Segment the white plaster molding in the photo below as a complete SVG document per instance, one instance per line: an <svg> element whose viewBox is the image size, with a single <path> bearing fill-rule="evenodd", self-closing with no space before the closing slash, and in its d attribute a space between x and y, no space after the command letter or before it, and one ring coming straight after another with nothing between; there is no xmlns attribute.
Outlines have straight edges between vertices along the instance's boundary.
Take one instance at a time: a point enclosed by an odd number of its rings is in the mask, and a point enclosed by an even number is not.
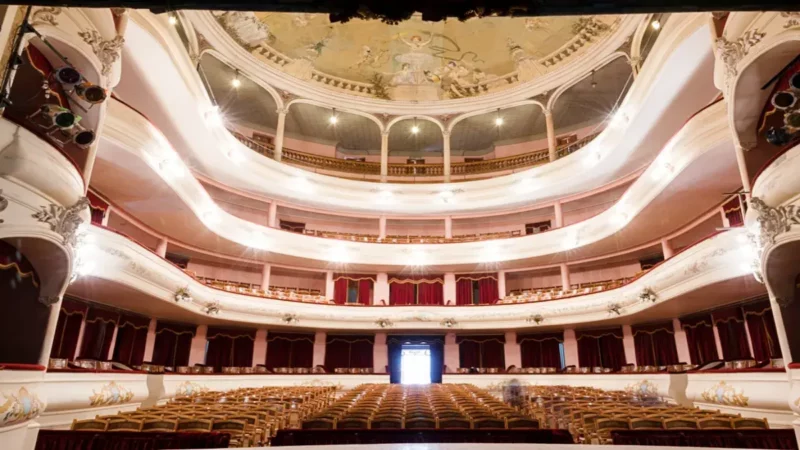
<svg viewBox="0 0 800 450"><path fill-rule="evenodd" d="M741 251L736 232L722 233L685 250L634 282L618 289L555 301L521 304L483 306L478 308L369 306L356 308L343 306L292 302L245 295L214 289L200 283L146 249L118 234L92 226L89 233L93 246L90 256L95 263L95 271L89 276L128 286L154 298L204 317L203 307L209 302L218 302L221 310L217 317L222 320L267 325L284 325L284 316L291 315L297 319L296 326L315 328L381 330L380 320L390 320L393 324L392 329L442 329L441 323L447 319L455 321L454 329L466 330L527 328L531 326L526 318L538 313L546 318L548 326L587 323L608 319L608 304L614 302L620 304L620 315L627 316L655 306L702 287L749 274L741 264ZM187 286L192 293L192 301L175 304L173 299L176 289ZM659 295L655 303L642 303L637 297L646 286Z"/></svg>

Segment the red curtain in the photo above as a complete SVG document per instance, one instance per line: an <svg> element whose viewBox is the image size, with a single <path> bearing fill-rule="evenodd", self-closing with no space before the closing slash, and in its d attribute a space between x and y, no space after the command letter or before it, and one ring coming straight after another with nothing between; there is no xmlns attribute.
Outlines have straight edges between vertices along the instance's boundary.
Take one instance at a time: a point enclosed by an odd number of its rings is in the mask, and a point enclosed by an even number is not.
<svg viewBox="0 0 800 450"><path fill-rule="evenodd" d="M197 326L182 324L158 321L156 328L156 335L152 363L157 365L161 365L171 367L188 366L192 340L196 332Z"/></svg>
<svg viewBox="0 0 800 450"><path fill-rule="evenodd" d="M731 227L738 227L744 224L742 211L741 208L741 203L738 196L732 199L723 205L723 209L726 217L728 220Z"/></svg>
<svg viewBox="0 0 800 450"><path fill-rule="evenodd" d="M92 224L101 225L103 221L104 216L109 206L107 202L103 200L92 191L87 191L87 197L90 204L91 222Z"/></svg>
<svg viewBox="0 0 800 450"><path fill-rule="evenodd" d="M718 331L723 354L723 359L728 361L752 358L748 344L743 313L741 307L736 306L715 311L711 314Z"/></svg>
<svg viewBox="0 0 800 450"><path fill-rule="evenodd" d="M578 342L579 363L580 367L600 367L609 368L616 371L626 364L622 330L620 329L593 330L589 331L580 331L576 333Z"/></svg>
<svg viewBox="0 0 800 450"><path fill-rule="evenodd" d="M493 304L497 302L499 296L498 293L498 284L496 279L492 278L483 278L478 281L480 299L479 302L481 304Z"/></svg>
<svg viewBox="0 0 800 450"><path fill-rule="evenodd" d="M374 336L364 335L328 335L326 339L325 367L327 371L332 372L337 368L373 368L373 356Z"/></svg>
<svg viewBox="0 0 800 450"><path fill-rule="evenodd" d="M141 365L143 361L150 319L145 317L128 314L123 314L120 319L114 351L112 360L130 366L134 366Z"/></svg>
<svg viewBox="0 0 800 450"><path fill-rule="evenodd" d="M76 355L77 343L82 323L88 310L88 305L65 297L62 302L51 351L51 358L73 359Z"/></svg>
<svg viewBox="0 0 800 450"><path fill-rule="evenodd" d="M505 335L482 335L480 336L457 336L456 342L459 344L459 351L460 367L467 368L494 368L505 369L505 350L504 352L505 339Z"/></svg>
<svg viewBox="0 0 800 450"><path fill-rule="evenodd" d="M363 305L370 305L372 302L373 280L369 279L370 280L361 279L363 280L359 280L358 291L358 302Z"/></svg>
<svg viewBox="0 0 800 450"><path fill-rule="evenodd" d="M389 301L390 305L414 305L416 300L415 295L415 285L410 283L392 283L390 286L390 296Z"/></svg>
<svg viewBox="0 0 800 450"><path fill-rule="evenodd" d="M714 361L719 360L712 324L712 320L710 314L703 314L703 315L680 318L681 326L685 331L688 343L692 364L701 365Z"/></svg>
<svg viewBox="0 0 800 450"><path fill-rule="evenodd" d="M637 365L642 366L661 366L675 364L679 363L679 361L672 322L664 322L666 323L632 327L634 341Z"/></svg>
<svg viewBox="0 0 800 450"><path fill-rule="evenodd" d="M468 278L459 278L456 283L456 305L473 305L473 298L473 280Z"/></svg>
<svg viewBox="0 0 800 450"><path fill-rule="evenodd" d="M279 367L304 367L311 368L313 363L313 351L315 335L308 333L275 333L269 332L267 340L266 368L272 369Z"/></svg>
<svg viewBox="0 0 800 450"><path fill-rule="evenodd" d="M91 359L104 361L109 359L109 353L114 331L120 318L120 313L116 311L112 311L99 308L92 306L89 309L86 317L79 358Z"/></svg>
<svg viewBox="0 0 800 450"><path fill-rule="evenodd" d="M520 345L521 359L522 367L554 367L558 369L562 369L562 362L560 344L563 343L563 333L549 333L545 334L525 334L517 336L517 341Z"/></svg>
<svg viewBox="0 0 800 450"><path fill-rule="evenodd" d="M768 360L772 358L781 358L782 355L778 339L777 331L769 302L767 301L742 306L746 323L751 339L753 347L754 357L759 362Z"/></svg>
<svg viewBox="0 0 800 450"><path fill-rule="evenodd" d="M334 303L341 305L347 303L348 290L348 286L349 280L346 278L337 278L334 283Z"/></svg>
<svg viewBox="0 0 800 450"><path fill-rule="evenodd" d="M422 305L443 305L443 284L439 283L421 283L417 285L417 304Z"/></svg>
<svg viewBox="0 0 800 450"><path fill-rule="evenodd" d="M208 342L205 361L206 365L211 366L217 371L221 371L221 367L252 367L252 362L253 350L255 335L255 330L230 329L215 327L209 327L207 334Z"/></svg>

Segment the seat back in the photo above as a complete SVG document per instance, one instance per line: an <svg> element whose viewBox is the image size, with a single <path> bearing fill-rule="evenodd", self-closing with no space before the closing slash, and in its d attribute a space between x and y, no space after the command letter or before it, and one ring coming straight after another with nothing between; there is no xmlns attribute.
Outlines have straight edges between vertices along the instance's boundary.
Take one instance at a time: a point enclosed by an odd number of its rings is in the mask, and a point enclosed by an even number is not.
<svg viewBox="0 0 800 450"><path fill-rule="evenodd" d="M429 417L418 417L409 419L405 421L405 429L436 429L436 420L431 416ZM373 424L373 428L375 428L374 423Z"/></svg>
<svg viewBox="0 0 800 450"><path fill-rule="evenodd" d="M663 429L663 425L661 420L654 418L639 418L635 419L630 419L630 430L643 429Z"/></svg>
<svg viewBox="0 0 800 450"><path fill-rule="evenodd" d="M212 420L196 419L179 419L177 426L176 431L181 432L207 432L211 431L212 427Z"/></svg>
<svg viewBox="0 0 800 450"><path fill-rule="evenodd" d="M108 421L100 419L88 419L86 420L73 420L72 424L70 429L74 431L106 431L108 426Z"/></svg>
<svg viewBox="0 0 800 450"><path fill-rule="evenodd" d="M511 418L507 420L507 429L539 429L539 422L533 419L519 418Z"/></svg>
<svg viewBox="0 0 800 450"><path fill-rule="evenodd" d="M468 420L461 418L448 417L444 418L439 417L439 429L471 429L471 424Z"/></svg>
<svg viewBox="0 0 800 450"><path fill-rule="evenodd" d="M336 428L336 419L330 418L315 418L310 420L304 421L302 424L302 429L319 429L328 430Z"/></svg>
<svg viewBox="0 0 800 450"><path fill-rule="evenodd" d="M113 431L131 431L138 432L142 430L143 422L142 420L126 419L119 420L113 420L109 421L106 431L112 432Z"/></svg>
<svg viewBox="0 0 800 450"><path fill-rule="evenodd" d="M769 429L767 419L745 418L733 418L732 421L732 425L734 429Z"/></svg>
<svg viewBox="0 0 800 450"><path fill-rule="evenodd" d="M480 418L473 420L473 428L478 429L488 428L501 429L506 428L505 421L499 419L493 418Z"/></svg>
<svg viewBox="0 0 800 450"><path fill-rule="evenodd" d="M733 425L731 419L723 418L707 418L697 420L699 429L732 429Z"/></svg>
<svg viewBox="0 0 800 450"><path fill-rule="evenodd" d="M177 420L159 419L150 419L144 421L142 427L141 431L146 432L172 432L176 431L177 425Z"/></svg>
<svg viewBox="0 0 800 450"><path fill-rule="evenodd" d="M666 419L662 421L664 429L699 429L698 422L696 419L682 418Z"/></svg>
<svg viewBox="0 0 800 450"><path fill-rule="evenodd" d="M336 429L369 429L369 420L365 418L357 417L346 417L336 422Z"/></svg>

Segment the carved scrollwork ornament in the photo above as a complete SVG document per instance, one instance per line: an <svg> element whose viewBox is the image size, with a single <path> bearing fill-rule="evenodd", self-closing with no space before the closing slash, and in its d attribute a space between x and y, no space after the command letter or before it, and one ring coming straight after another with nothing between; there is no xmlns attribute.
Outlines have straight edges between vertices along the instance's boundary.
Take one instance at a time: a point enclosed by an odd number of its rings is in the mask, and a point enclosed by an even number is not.
<svg viewBox="0 0 800 450"><path fill-rule="evenodd" d="M286 324L295 324L299 322L299 319L297 315L288 313L282 317L281 321Z"/></svg>
<svg viewBox="0 0 800 450"><path fill-rule="evenodd" d="M374 323L377 325L381 328L388 328L393 326L394 325L392 321L390 319L386 318L380 318Z"/></svg>
<svg viewBox="0 0 800 450"><path fill-rule="evenodd" d="M538 325L544 321L544 317L540 314L530 315L526 320L526 322L530 323L534 323Z"/></svg>
<svg viewBox="0 0 800 450"><path fill-rule="evenodd" d="M777 236L783 233L790 231L792 225L800 225L800 209L793 205L789 205L776 207L771 207L758 197L751 197L749 204L759 214L757 221L760 231L760 242L774 244Z"/></svg>
<svg viewBox="0 0 800 450"><path fill-rule="evenodd" d="M652 288L646 287L638 296L638 300L644 303L655 303L658 298L655 292Z"/></svg>
<svg viewBox="0 0 800 450"><path fill-rule="evenodd" d="M446 318L440 322L441 325L447 328L452 328L457 325L457 321L453 318Z"/></svg>
<svg viewBox="0 0 800 450"><path fill-rule="evenodd" d="M178 289L177 289L173 297L176 303L183 302L192 302L192 297L189 291L188 287L183 287Z"/></svg>
<svg viewBox="0 0 800 450"><path fill-rule="evenodd" d="M718 54L725 66L726 72L726 83L729 83L738 73L738 64L745 55L747 55L751 48L758 44L766 34L755 29L746 31L740 38L733 41L729 41L724 37L719 37L715 43Z"/></svg>
<svg viewBox="0 0 800 450"><path fill-rule="evenodd" d="M91 48L102 64L102 73L105 77L109 75L114 64L119 58L121 53L121 49L124 43L124 37L119 35L110 40L104 40L98 31L93 29L77 33Z"/></svg>
<svg viewBox="0 0 800 450"><path fill-rule="evenodd" d="M62 13L62 7L41 7L36 9L32 12L30 21L31 25L44 25L46 24L55 27L59 26L56 17Z"/></svg>
<svg viewBox="0 0 800 450"><path fill-rule="evenodd" d="M9 205L9 202L7 198L3 196L3 191L4 190L0 189L0 213L1 213L7 209ZM0 218L0 223L1 225L4 221L4 220Z"/></svg>
<svg viewBox="0 0 800 450"><path fill-rule="evenodd" d="M52 231L60 235L63 239L64 244L74 248L77 243L79 226L84 222L78 215L89 205L89 200L85 197L81 197L75 204L67 208L54 204L50 204L49 207L42 206L40 211L31 216L41 222L49 224Z"/></svg>
<svg viewBox="0 0 800 450"><path fill-rule="evenodd" d="M61 297L57 295L42 295L38 297L38 301L42 304L48 307L49 307L57 303L61 300Z"/></svg>
<svg viewBox="0 0 800 450"><path fill-rule="evenodd" d="M622 307L619 303L609 303L607 310L610 315L616 314L617 316L621 315L621 311Z"/></svg>
<svg viewBox="0 0 800 450"><path fill-rule="evenodd" d="M203 308L203 311L208 315L217 315L221 312L221 307L218 301L210 301L212 302L208 302Z"/></svg>

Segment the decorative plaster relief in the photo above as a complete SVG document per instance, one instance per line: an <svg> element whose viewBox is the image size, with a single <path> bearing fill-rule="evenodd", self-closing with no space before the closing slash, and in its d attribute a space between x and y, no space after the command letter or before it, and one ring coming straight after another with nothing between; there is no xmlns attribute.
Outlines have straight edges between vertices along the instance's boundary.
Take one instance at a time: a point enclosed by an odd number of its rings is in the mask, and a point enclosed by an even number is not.
<svg viewBox="0 0 800 450"><path fill-rule="evenodd" d="M748 406L748 402L749 398L744 395L741 389L737 393L735 388L724 381L720 381L720 382L704 391L701 396L706 402L729 406L739 406L744 407Z"/></svg>
<svg viewBox="0 0 800 450"><path fill-rule="evenodd" d="M31 420L38 416L44 409L44 404L35 393L30 393L25 387L21 387L15 394L8 394L0 393L0 397L4 398L4 402L0 405L0 427L4 427Z"/></svg>
<svg viewBox="0 0 800 450"><path fill-rule="evenodd" d="M94 407L101 406L108 406L118 404L123 404L129 402L134 396L133 392L121 385L113 381L110 382L110 383L102 387L99 393L92 389L93 395L89 397L89 404Z"/></svg>
<svg viewBox="0 0 800 450"><path fill-rule="evenodd" d="M197 395L205 393L209 391L209 388L204 385L197 383L189 381L185 381L177 386L175 392L175 397L188 397Z"/></svg>
<svg viewBox="0 0 800 450"><path fill-rule="evenodd" d="M89 201L87 197L82 197L73 205L66 208L62 206L50 203L49 207L42 206L40 211L37 212L32 216L40 222L49 224L52 231L62 236L64 244L74 248L77 242L77 234L79 226L83 223L83 219L78 215L89 205Z"/></svg>
<svg viewBox="0 0 800 450"><path fill-rule="evenodd" d="M32 12L30 21L31 25L42 25L47 24L56 27L59 25L56 19L57 16L61 14L63 8L57 7L41 7L36 9Z"/></svg>
<svg viewBox="0 0 800 450"><path fill-rule="evenodd" d="M77 33L92 49L102 64L102 74L107 77L110 73L114 63L119 59L123 43L125 38L119 35L110 40L104 40L97 30L92 29Z"/></svg>
<svg viewBox="0 0 800 450"><path fill-rule="evenodd" d="M726 82L732 80L738 73L737 65L742 58L748 54L749 50L760 42L766 34L756 29L746 31L740 38L733 41L729 41L725 38L721 37L716 40L716 46L720 57L725 65L726 73Z"/></svg>
<svg viewBox="0 0 800 450"><path fill-rule="evenodd" d="M648 380L644 380L639 382L630 384L623 389L628 393L634 396L637 396L641 398L647 398L658 397L658 386L654 383Z"/></svg>
<svg viewBox="0 0 800 450"><path fill-rule="evenodd" d="M767 243L774 244L777 236L783 233L790 231L792 225L800 225L800 209L795 205L790 205L775 207L771 207L758 197L752 197L748 204L759 214L757 220L760 230L760 239L762 244Z"/></svg>

